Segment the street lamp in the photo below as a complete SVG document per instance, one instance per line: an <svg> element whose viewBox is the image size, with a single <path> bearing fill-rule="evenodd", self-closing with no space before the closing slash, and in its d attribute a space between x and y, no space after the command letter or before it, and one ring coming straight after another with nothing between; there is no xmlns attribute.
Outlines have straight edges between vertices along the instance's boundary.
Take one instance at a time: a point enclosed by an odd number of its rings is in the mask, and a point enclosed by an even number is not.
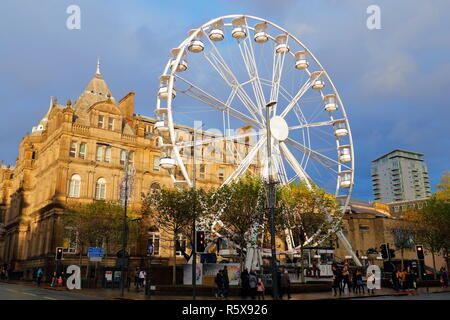
<svg viewBox="0 0 450 320"><path fill-rule="evenodd" d="M272 293L274 299L278 299L278 286L277 269L276 252L275 225L274 220L275 210L276 182L273 178L272 173L272 161L271 140L270 119L270 115L271 107L277 103L274 100L266 105L266 127L267 149L268 180L267 189L268 207L270 215L270 222L271 244L271 262L272 284Z"/></svg>

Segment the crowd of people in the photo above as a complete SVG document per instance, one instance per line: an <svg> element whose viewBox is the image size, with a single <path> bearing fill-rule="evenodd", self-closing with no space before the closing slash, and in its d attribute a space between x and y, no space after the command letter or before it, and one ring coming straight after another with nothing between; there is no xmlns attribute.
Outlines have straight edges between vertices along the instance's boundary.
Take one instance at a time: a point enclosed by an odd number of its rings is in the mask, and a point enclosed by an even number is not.
<svg viewBox="0 0 450 320"><path fill-rule="evenodd" d="M365 293L365 288L363 280L363 274L361 269L350 270L349 264L345 263L342 269L337 265L335 263L332 267L333 276L332 277L332 286L335 297L339 291L339 295L345 293L345 288L347 288L347 293L353 292L354 293ZM375 275L369 271L366 275L367 281L375 282Z"/></svg>

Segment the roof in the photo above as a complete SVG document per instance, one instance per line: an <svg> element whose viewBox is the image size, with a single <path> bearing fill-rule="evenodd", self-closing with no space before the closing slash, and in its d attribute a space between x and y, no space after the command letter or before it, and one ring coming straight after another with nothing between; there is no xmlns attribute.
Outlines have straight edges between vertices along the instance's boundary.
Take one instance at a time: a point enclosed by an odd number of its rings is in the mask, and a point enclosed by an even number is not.
<svg viewBox="0 0 450 320"><path fill-rule="evenodd" d="M379 157L371 161L374 162L375 162L389 155L390 154L391 154L398 151L403 152L405 152L418 155L421 156L425 155L424 154L410 151L402 149L396 149Z"/></svg>

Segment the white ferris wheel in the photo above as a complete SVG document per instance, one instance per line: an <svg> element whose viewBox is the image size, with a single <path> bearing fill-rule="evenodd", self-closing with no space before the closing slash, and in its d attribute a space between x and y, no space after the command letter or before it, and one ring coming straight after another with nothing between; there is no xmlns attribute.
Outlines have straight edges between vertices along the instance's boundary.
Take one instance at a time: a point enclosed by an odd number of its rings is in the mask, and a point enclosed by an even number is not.
<svg viewBox="0 0 450 320"><path fill-rule="evenodd" d="M303 181L309 186L314 184L333 194L339 199L342 211L347 210L354 181L354 153L351 131L343 102L328 73L311 51L289 31L265 19L242 14L218 17L189 32L187 38L177 47L173 49L160 79L155 113L158 119L154 127L160 135L160 143L164 156L161 160L161 167L168 169L174 184L192 186L192 180L189 176L184 151L193 146L194 142L181 140L176 128L182 126L192 127L194 121L201 121L203 128L215 128L210 130L201 130L202 139L195 140L195 148L219 144L228 156L220 159L233 167L222 183L226 184L258 168L263 178L268 176L268 163L271 163L271 172L282 185L297 180ZM266 107L269 102L276 102L269 113L272 147L271 162L266 153ZM337 235L343 242L357 264L361 264L342 232L338 230ZM237 145L237 141L243 142L245 152ZM296 247L292 240L288 247Z"/></svg>

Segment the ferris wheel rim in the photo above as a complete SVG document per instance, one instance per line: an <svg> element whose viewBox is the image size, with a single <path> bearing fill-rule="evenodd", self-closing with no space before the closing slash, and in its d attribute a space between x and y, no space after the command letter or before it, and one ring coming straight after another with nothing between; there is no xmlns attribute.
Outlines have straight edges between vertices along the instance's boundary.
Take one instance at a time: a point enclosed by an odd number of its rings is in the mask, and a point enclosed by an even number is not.
<svg viewBox="0 0 450 320"><path fill-rule="evenodd" d="M351 173L350 186L348 189L347 195L341 196L346 198L342 206L345 210L348 206L353 189L354 183L354 147L351 130L348 119L347 113L343 102L340 95L327 71L309 48L294 35L282 27L266 19L250 15L240 14L232 14L218 17L210 20L194 30L186 39L181 42L177 48L179 51L173 63L174 67L168 73L171 63L170 58L164 69L164 75L169 75L170 79L168 89L169 94L167 101L167 116L171 140L174 147L174 153L177 163L181 165L181 171L188 185L192 187L192 182L182 160L175 140L176 136L175 131L175 124L172 111L172 95L173 85L177 71L177 67L189 43L201 32L208 29L215 23L222 20L242 17L246 19L251 19L263 22L281 31L303 48L319 67L321 71L330 85L333 92L336 96L338 102L348 131L348 137L351 154L351 166L350 175ZM337 185L335 194L338 198L339 189L343 189L339 186L339 176L338 174ZM339 138L336 137L336 150L338 151L340 146L339 142ZM254 28L248 25L246 20L245 25L248 30L254 30ZM160 108L160 99L158 96L157 101L157 108ZM339 164L338 171L341 172L341 167ZM175 179L171 173L174 183ZM310 74L309 70L305 71Z"/></svg>

